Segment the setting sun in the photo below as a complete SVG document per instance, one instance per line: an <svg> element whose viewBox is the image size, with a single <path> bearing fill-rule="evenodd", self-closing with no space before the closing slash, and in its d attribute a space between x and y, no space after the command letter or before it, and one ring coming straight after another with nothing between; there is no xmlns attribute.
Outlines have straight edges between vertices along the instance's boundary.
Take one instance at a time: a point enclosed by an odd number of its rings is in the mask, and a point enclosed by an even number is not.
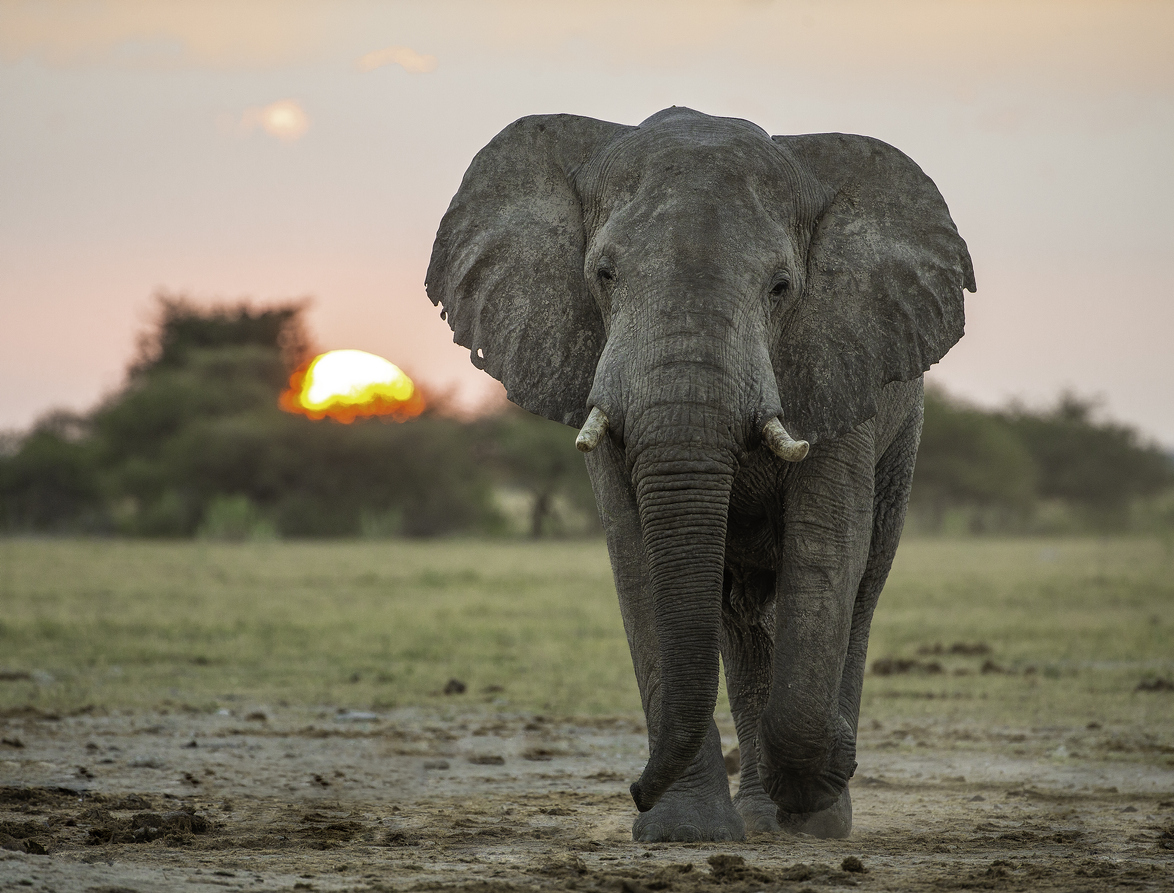
<svg viewBox="0 0 1174 893"><path fill-rule="evenodd" d="M316 357L292 375L289 389L281 395L280 404L286 411L303 414L314 419L329 418L348 424L357 417L388 416L402 422L420 414L424 408L424 400L409 377L399 368L382 357L360 350L346 349L330 351Z"/></svg>

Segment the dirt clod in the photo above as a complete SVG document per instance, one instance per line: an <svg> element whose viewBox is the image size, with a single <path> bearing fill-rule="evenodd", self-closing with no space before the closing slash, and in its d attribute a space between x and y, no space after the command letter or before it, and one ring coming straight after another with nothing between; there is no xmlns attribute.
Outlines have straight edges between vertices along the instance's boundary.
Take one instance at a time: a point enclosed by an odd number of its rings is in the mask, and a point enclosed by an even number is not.
<svg viewBox="0 0 1174 893"><path fill-rule="evenodd" d="M846 872L855 873L866 873L867 870L863 862L858 857L852 856L848 856L841 862L841 870Z"/></svg>
<svg viewBox="0 0 1174 893"><path fill-rule="evenodd" d="M944 672L942 665L936 661L925 661L909 658L885 657L874 661L871 666L871 673L880 676L887 676L911 673L934 674L940 674Z"/></svg>
<svg viewBox="0 0 1174 893"><path fill-rule="evenodd" d="M1153 677L1144 679L1138 683L1135 689L1136 691L1153 692L1170 692L1174 691L1174 679L1163 677Z"/></svg>
<svg viewBox="0 0 1174 893"><path fill-rule="evenodd" d="M98 822L89 829L87 843L93 845L147 843L162 839L170 845L183 845L191 842L192 835L206 833L211 827L211 823L200 815L185 811L172 811L162 814L151 812L138 813L128 819L112 819L107 812L106 817L98 817Z"/></svg>

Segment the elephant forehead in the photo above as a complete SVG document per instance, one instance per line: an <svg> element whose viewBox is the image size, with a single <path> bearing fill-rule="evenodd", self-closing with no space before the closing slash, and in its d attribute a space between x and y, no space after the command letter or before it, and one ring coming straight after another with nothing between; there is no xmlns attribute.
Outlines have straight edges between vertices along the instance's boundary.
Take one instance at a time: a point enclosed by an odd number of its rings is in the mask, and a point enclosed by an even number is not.
<svg viewBox="0 0 1174 893"><path fill-rule="evenodd" d="M811 215L802 205L801 172L789 157L757 129L728 123L731 119L673 119L655 127L637 129L618 140L581 173L580 192L584 200L587 231L599 234L606 228L629 238L643 232L656 242L673 233L676 241L700 239L704 242L774 240L785 230L798 237L798 229L810 224Z"/></svg>
<svg viewBox="0 0 1174 893"><path fill-rule="evenodd" d="M601 187L633 192L635 187L662 184L678 189L704 190L707 186L734 194L755 192L780 199L795 191L799 174L791 161L763 131L743 120L700 117L672 117L658 124L636 128L606 147L595 173Z"/></svg>
<svg viewBox="0 0 1174 893"><path fill-rule="evenodd" d="M734 267L754 276L791 254L796 241L785 220L768 213L756 202L735 202L726 197L712 200L670 192L649 191L655 195L638 194L633 200L613 209L603 226L593 233L592 242L611 256L613 261L628 267L661 267L687 271L720 268L724 258Z"/></svg>

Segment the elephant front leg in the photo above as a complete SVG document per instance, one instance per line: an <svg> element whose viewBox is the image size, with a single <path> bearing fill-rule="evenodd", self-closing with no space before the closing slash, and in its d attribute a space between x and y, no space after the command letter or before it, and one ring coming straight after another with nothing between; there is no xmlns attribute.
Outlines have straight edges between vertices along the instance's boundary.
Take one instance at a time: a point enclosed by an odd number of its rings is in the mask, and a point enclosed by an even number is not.
<svg viewBox="0 0 1174 893"><path fill-rule="evenodd" d="M771 692L759 726L759 770L763 786L778 808L777 818L782 828L829 837L846 837L851 827L851 801L847 784L855 769L855 718L840 698L852 636L857 592L868 560L873 511L873 470L871 426L865 425L840 440L812 453L787 488L784 534L776 583L776 627Z"/></svg>
<svg viewBox="0 0 1174 893"><path fill-rule="evenodd" d="M872 617L896 553L905 518L921 426L921 412L918 406L876 465L871 532L867 562L859 584L853 606L849 641L841 678L839 697L840 714L856 739L867 648ZM852 806L849 788L846 788L834 806L816 813L780 815L784 830L808 833L818 837L842 838L848 836L852 825Z"/></svg>
<svg viewBox="0 0 1174 893"><path fill-rule="evenodd" d="M647 560L634 493L625 473L623 458L609 441L587 455L587 464L604 528L622 615L651 740L658 725L657 707L661 678L658 641L654 621ZM703 746L682 777L667 790L650 810L639 814L633 825L633 839L641 842L742 840L745 835L744 825L731 800L719 733L711 718Z"/></svg>

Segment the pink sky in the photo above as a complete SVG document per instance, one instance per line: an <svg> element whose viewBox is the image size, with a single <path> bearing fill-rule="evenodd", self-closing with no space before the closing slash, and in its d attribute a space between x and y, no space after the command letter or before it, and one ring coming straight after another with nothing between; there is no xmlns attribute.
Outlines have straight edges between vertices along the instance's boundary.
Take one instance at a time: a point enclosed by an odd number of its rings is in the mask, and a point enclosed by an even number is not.
<svg viewBox="0 0 1174 893"><path fill-rule="evenodd" d="M775 134L840 130L875 135L908 152L937 182L974 257L980 292L968 299L968 335L930 375L953 392L988 406L1016 398L1041 406L1066 389L1104 400L1105 412L1174 447L1174 294L1174 175L1174 4L1155 2L634 2L205 3L4 3L0 18L0 429L24 427L51 407L86 409L118 385L160 288L206 300L314 298L309 323L322 348L354 347L381 354L433 386L454 387L471 406L497 390L473 368L424 294L422 282L436 226L472 155L508 122L528 113L569 112L634 124L668 104L751 119Z"/></svg>

